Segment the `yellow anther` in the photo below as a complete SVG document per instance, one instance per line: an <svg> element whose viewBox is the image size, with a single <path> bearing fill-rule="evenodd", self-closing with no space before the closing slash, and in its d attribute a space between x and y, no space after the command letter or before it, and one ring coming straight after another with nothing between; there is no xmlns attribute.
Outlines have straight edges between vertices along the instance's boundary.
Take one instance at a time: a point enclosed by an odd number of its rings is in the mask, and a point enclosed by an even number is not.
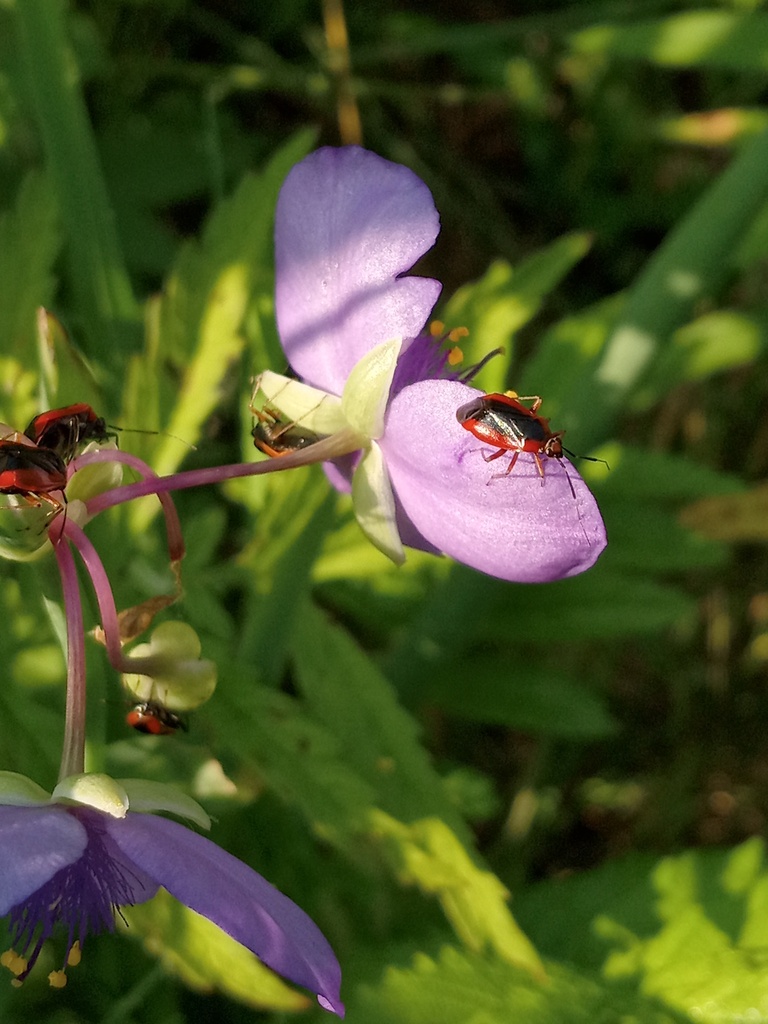
<svg viewBox="0 0 768 1024"><path fill-rule="evenodd" d="M62 970L49 972L48 978L49 984L52 988L61 989L65 987L67 983L67 978L66 973Z"/></svg>
<svg viewBox="0 0 768 1024"><path fill-rule="evenodd" d="M448 365L455 366L462 362L464 357L463 352L457 345L449 350L447 357Z"/></svg>
<svg viewBox="0 0 768 1024"><path fill-rule="evenodd" d="M448 334L448 338L451 342L456 343L463 338L469 336L469 331L467 327L463 326L453 328Z"/></svg>
<svg viewBox="0 0 768 1024"><path fill-rule="evenodd" d="M82 952L79 941L76 940L69 951L67 958L67 965L70 967L74 967L78 966L82 958Z"/></svg>
<svg viewBox="0 0 768 1024"><path fill-rule="evenodd" d="M511 398L516 399L520 397L516 391L512 390L508 390L504 392L505 396Z"/></svg>
<svg viewBox="0 0 768 1024"><path fill-rule="evenodd" d="M7 968L11 973L18 977L27 969L28 961L23 957L16 953L12 948L3 952L0 956L0 965Z"/></svg>
<svg viewBox="0 0 768 1024"><path fill-rule="evenodd" d="M429 330L432 337L439 337L443 335L445 330L445 325L441 320L435 320L430 323Z"/></svg>

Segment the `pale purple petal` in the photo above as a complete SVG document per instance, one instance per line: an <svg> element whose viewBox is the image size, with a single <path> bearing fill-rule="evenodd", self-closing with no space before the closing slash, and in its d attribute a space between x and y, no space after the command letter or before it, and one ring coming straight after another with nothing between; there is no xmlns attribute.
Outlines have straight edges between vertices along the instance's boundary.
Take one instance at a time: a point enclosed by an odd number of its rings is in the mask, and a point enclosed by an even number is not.
<svg viewBox="0 0 768 1024"><path fill-rule="evenodd" d="M542 484L532 454L522 453L510 475L492 479L506 469L507 456L487 464L482 455L492 451L457 422L456 409L480 393L456 381L426 381L404 388L390 404L385 436L380 440L395 491L412 523L431 543L455 559L490 575L517 582L546 582L577 574L592 566L606 545L605 528L594 498L569 461L544 457L545 478Z"/></svg>
<svg viewBox="0 0 768 1024"><path fill-rule="evenodd" d="M86 829L62 808L46 805L32 807L0 806L0 860L3 866L0 872L0 916L6 915L12 908L25 901L62 869L78 861L88 843Z"/></svg>
<svg viewBox="0 0 768 1024"><path fill-rule="evenodd" d="M428 188L412 171L358 147L324 148L316 151L292 169L281 190L276 210L276 315L283 348L293 369L308 383L339 395L354 364L371 348L394 337L412 338L420 333L441 291L438 281L416 277L400 277L435 243L440 221Z"/></svg>
<svg viewBox="0 0 768 1024"><path fill-rule="evenodd" d="M325 1007L343 1017L344 1009L339 997L341 972L330 945L312 920L295 904L254 871L207 839L170 820L147 815L134 815L121 820L113 819L107 826L114 841L127 857L181 902L212 921L233 938L252 951L268 966L282 975L316 993Z"/></svg>

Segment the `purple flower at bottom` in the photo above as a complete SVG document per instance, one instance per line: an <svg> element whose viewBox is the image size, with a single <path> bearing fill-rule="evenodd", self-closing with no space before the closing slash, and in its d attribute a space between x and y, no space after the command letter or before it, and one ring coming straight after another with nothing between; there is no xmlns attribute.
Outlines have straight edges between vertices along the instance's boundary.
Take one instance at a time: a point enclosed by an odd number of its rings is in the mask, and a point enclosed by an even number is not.
<svg viewBox="0 0 768 1024"><path fill-rule="evenodd" d="M545 582L580 573L594 564L606 544L604 525L593 497L575 469L564 459L543 457L543 480L533 453L521 451L511 474L503 475L505 459L485 461L495 450L468 433L455 418L457 410L478 395L449 364L444 350L424 329L441 288L437 281L405 274L434 243L440 221L428 188L412 171L357 147L319 149L292 169L281 190L276 213L276 316L283 348L301 383L267 372L258 381L269 403L306 428L341 439L336 454L356 453L337 462L328 474L335 486L350 488L357 519L370 540L396 562L404 561L402 544L447 554L486 573L518 582Z"/></svg>
<svg viewBox="0 0 768 1024"><path fill-rule="evenodd" d="M0 809L0 851L4 867L0 879L0 916L9 915L13 950L3 954L2 961L22 981L33 967L44 942L56 931L63 930L67 941L65 963L74 963L87 935L114 929L114 914L118 907L146 902L162 886L181 902L211 921L251 951L270 968L314 992L324 1008L343 1017L345 1011L339 997L340 969L330 946L318 928L300 908L250 868L202 836L176 822L145 813L128 812L114 795L131 791L102 776L82 776L70 781L100 792L110 811L80 803L44 802L31 781L2 772L16 793ZM160 787L136 782L137 793L148 789L155 795ZM185 808L183 793L169 798ZM26 787L22 798L18 795L19 779ZM133 796L131 802L141 805L140 796Z"/></svg>

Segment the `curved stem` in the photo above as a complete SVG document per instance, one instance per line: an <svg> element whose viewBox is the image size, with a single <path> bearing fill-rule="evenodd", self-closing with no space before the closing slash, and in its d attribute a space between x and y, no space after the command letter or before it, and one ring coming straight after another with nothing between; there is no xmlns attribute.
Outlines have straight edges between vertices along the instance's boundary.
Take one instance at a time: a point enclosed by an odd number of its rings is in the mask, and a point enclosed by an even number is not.
<svg viewBox="0 0 768 1024"><path fill-rule="evenodd" d="M86 723L86 691L84 629L81 599L74 558L70 546L61 540L53 545L60 571L67 626L67 679L64 741L59 776L59 780L84 771ZM61 531L66 531L66 523Z"/></svg>
<svg viewBox="0 0 768 1024"><path fill-rule="evenodd" d="M92 581L100 615L105 647L110 664L119 672L124 673L153 675L157 671L158 658L150 656L143 658L125 656L122 649L119 617L107 573L95 548L81 528L70 519L65 523L61 534L68 539L77 550Z"/></svg>
<svg viewBox="0 0 768 1024"><path fill-rule="evenodd" d="M88 465L109 462L118 462L133 468L143 476L145 480L160 479L151 467L141 459L127 452L113 449L104 449L86 454L72 461L67 468L69 476ZM172 562L180 561L186 552L179 517L170 494L159 491L156 492L162 506L165 518L169 555ZM85 502L87 515L96 515L91 506L98 498Z"/></svg>

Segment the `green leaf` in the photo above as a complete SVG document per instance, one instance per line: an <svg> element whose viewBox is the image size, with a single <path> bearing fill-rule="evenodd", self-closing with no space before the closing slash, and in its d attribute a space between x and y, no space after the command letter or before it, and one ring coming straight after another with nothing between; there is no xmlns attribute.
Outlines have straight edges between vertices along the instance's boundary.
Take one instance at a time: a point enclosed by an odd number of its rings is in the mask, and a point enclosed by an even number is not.
<svg viewBox="0 0 768 1024"><path fill-rule="evenodd" d="M643 383L655 360L669 346L673 331L689 317L697 302L722 284L734 248L764 204L768 191L768 130L745 143L726 170L676 226L647 263L628 296L619 321L602 350L594 370L592 385L585 387L581 380L572 381L564 402L578 430L579 446L587 449L604 439L614 420Z"/></svg>
<svg viewBox="0 0 768 1024"><path fill-rule="evenodd" d="M422 1024L426 1021L444 1024L555 1024L670 1024L683 1018L625 986L611 985L558 966L551 967L546 983L537 983L528 976L504 963L467 954L445 946L436 960L419 953L410 968L389 968L379 985L363 987L351 1006L347 1018L350 1024Z"/></svg>
<svg viewBox="0 0 768 1024"><path fill-rule="evenodd" d="M444 712L474 721L502 725L533 734L577 740L589 740L603 738L615 731L616 726L602 699L569 674L544 668L537 663L518 659L510 666L506 658L480 655L469 659L452 658L439 666L438 670L429 674L428 681L420 700L435 702Z"/></svg>
<svg viewBox="0 0 768 1024"><path fill-rule="evenodd" d="M759 870L764 850L760 840L751 840L732 853L712 858L691 853L661 861L652 878L658 895L657 909L663 923L653 938L630 937L623 932L616 936L626 948L611 954L604 965L607 977L641 977L644 992L708 1024L744 1020L758 1010L760 1020L768 1014L768 979L766 945L768 933L763 915L767 874ZM602 922L602 932L609 939L615 936L609 923ZM750 895L759 886L758 898L752 902Z"/></svg>
<svg viewBox="0 0 768 1024"><path fill-rule="evenodd" d="M493 580L457 566L446 584L434 590L411 621L409 630L400 630L395 647L387 660L387 673L401 693L420 695L426 679L459 654L469 655L479 644L499 647L511 657L519 640L544 644L547 650L556 650L559 643L649 634L667 628L694 611L695 602L680 591L637 576L613 570L602 561L587 574L547 585L528 587Z"/></svg>
<svg viewBox="0 0 768 1024"><path fill-rule="evenodd" d="M307 714L297 700L257 684L258 665L233 663L226 647L209 644L205 652L217 662L222 678L228 679L229 687L219 687L216 697L203 711L217 735L217 753L224 757L236 757L238 763L264 781L288 805L298 808L308 823L327 839L349 851L350 836L358 836L367 830L367 817L374 800L374 789L346 763L344 749L337 737Z"/></svg>
<svg viewBox="0 0 768 1024"><path fill-rule="evenodd" d="M768 878L763 841L755 837L731 851L699 850L657 861L636 855L569 879L543 883L521 894L515 906L544 952L586 967L595 967L602 961L605 981L636 985L649 997L692 1020L722 1024L750 1019L763 1020L768 1012L768 918L765 913L768 899Z"/></svg>
<svg viewBox="0 0 768 1024"><path fill-rule="evenodd" d="M165 431L152 457L153 468L162 475L176 470L187 451L177 438L193 445L199 438L203 424L223 397L225 382L245 343L241 330L257 277L272 261L272 223L278 191L288 170L308 150L314 134L302 131L275 155L261 174L246 176L234 194L218 206L204 229L202 240L186 245L167 284L160 307L156 338L152 338L133 380L133 390L127 406L126 422L140 422L149 427L162 426ZM168 362L175 366L182 379L165 385L159 400L163 413L163 424L143 421L139 415L146 389L152 395L158 375ZM137 517L137 525L144 525L149 505Z"/></svg>
<svg viewBox="0 0 768 1024"><path fill-rule="evenodd" d="M25 369L33 369L29 357L36 347L37 335L36 314L38 307L50 304L54 289L53 267L60 248L61 241L55 197L49 179L38 172L30 172L24 179L17 195L13 209L4 212L0 220L0 333L4 356L13 356L21 361Z"/></svg>
<svg viewBox="0 0 768 1024"><path fill-rule="evenodd" d="M153 899L145 904L121 908L121 915L129 927L128 935L141 938L148 952L159 959L168 973L176 975L188 986L200 992L208 993L219 992L254 1009L293 1012L308 1008L312 1002L307 996L290 988L245 948L211 922L178 902L162 889Z"/></svg>
<svg viewBox="0 0 768 1024"><path fill-rule="evenodd" d="M610 540L610 548L604 556L605 564L614 570L632 570L646 574L679 572L700 568L722 566L730 554L724 545L705 538L680 523L673 513L656 505L648 496L647 490L645 501L618 500L609 498L601 499L600 503Z"/></svg>
<svg viewBox="0 0 768 1024"><path fill-rule="evenodd" d="M426 893L436 895L458 935L470 948L480 950L489 944L500 956L536 972L541 970L537 955L508 912L506 888L492 872L476 863L471 834L450 801L440 778L418 740L418 724L398 702L394 690L352 638L307 602L299 619L295 637L294 658L298 685L314 715L337 735L349 765L375 790L377 809L370 812L368 830L401 883L418 886Z"/></svg>
<svg viewBox="0 0 768 1024"><path fill-rule="evenodd" d="M586 479L591 480L600 475L598 494L601 503L604 498L638 502L651 500L657 504L677 503L699 497L710 496L714 493L735 494L744 491L745 485L737 476L699 464L678 455L616 443L601 446L598 453L609 462L610 471L606 472L600 467L595 468L585 463L581 468Z"/></svg>
<svg viewBox="0 0 768 1024"><path fill-rule="evenodd" d="M92 355L111 347L116 356L133 336L137 323L138 311L125 265L82 91L76 60L69 43L64 3L30 0L14 5L17 33L16 41L43 144L66 234L69 274L87 336L88 350Z"/></svg>
<svg viewBox="0 0 768 1024"><path fill-rule="evenodd" d="M768 317L731 310L718 310L703 315L675 332L668 347L660 355L633 401L633 407L646 408L656 403L677 383L705 380L714 375L752 364L762 357L768 348Z"/></svg>
<svg viewBox="0 0 768 1024"><path fill-rule="evenodd" d="M518 926L507 907L508 893L501 881L489 870L475 864L465 848L444 822L437 818L426 818L407 826L380 811L371 815L373 837L380 843L380 854L389 862L401 884L418 886L424 893L437 896L458 937L474 953L489 948L503 960L529 972L529 976L542 980L544 971L536 950Z"/></svg>
<svg viewBox="0 0 768 1024"><path fill-rule="evenodd" d="M450 300L444 314L448 329L461 325L470 329L469 339L460 343L467 365L478 361L494 347L505 346L506 357L494 359L473 379L473 384L487 391L503 391L507 386L507 371L512 359L512 340L517 331L535 316L546 297L572 268L588 252L592 236L583 232L575 232L561 238L514 267L505 261L495 261L482 278L459 289Z"/></svg>
<svg viewBox="0 0 768 1024"><path fill-rule="evenodd" d="M538 339L535 351L523 367L517 389L521 394L540 394L544 399L543 413L552 418L553 427L567 431L574 430L573 438L569 437L569 446L580 452L589 450L577 431L581 426L575 414L569 407L572 396L594 390L594 371L599 356L618 319L627 297L622 294L607 298L563 319L545 331Z"/></svg>
<svg viewBox="0 0 768 1024"><path fill-rule="evenodd" d="M571 35L568 41L575 50L592 55L645 60L664 66L723 68L743 74L753 72L764 73L768 67L768 17L765 13L699 10L676 14L663 18L612 24L598 24Z"/></svg>
<svg viewBox="0 0 768 1024"><path fill-rule="evenodd" d="M337 736L348 763L375 790L377 805L401 821L411 822L431 814L438 815L468 844L472 841L469 830L447 798L441 779L431 764L427 752L418 740L419 726L409 712L399 704L395 690L349 634L331 622L309 602L305 602L297 620L292 649L298 687L312 713Z"/></svg>
<svg viewBox="0 0 768 1024"><path fill-rule="evenodd" d="M315 469L276 474L261 479L267 483L265 504L256 524L252 540L238 560L238 564L248 569L253 583L239 638L240 658L259 665L261 680L275 686L281 678L296 618L310 589L312 568L321 544L330 526L336 502L336 495L321 472ZM262 481L251 480L244 483L256 489Z"/></svg>

